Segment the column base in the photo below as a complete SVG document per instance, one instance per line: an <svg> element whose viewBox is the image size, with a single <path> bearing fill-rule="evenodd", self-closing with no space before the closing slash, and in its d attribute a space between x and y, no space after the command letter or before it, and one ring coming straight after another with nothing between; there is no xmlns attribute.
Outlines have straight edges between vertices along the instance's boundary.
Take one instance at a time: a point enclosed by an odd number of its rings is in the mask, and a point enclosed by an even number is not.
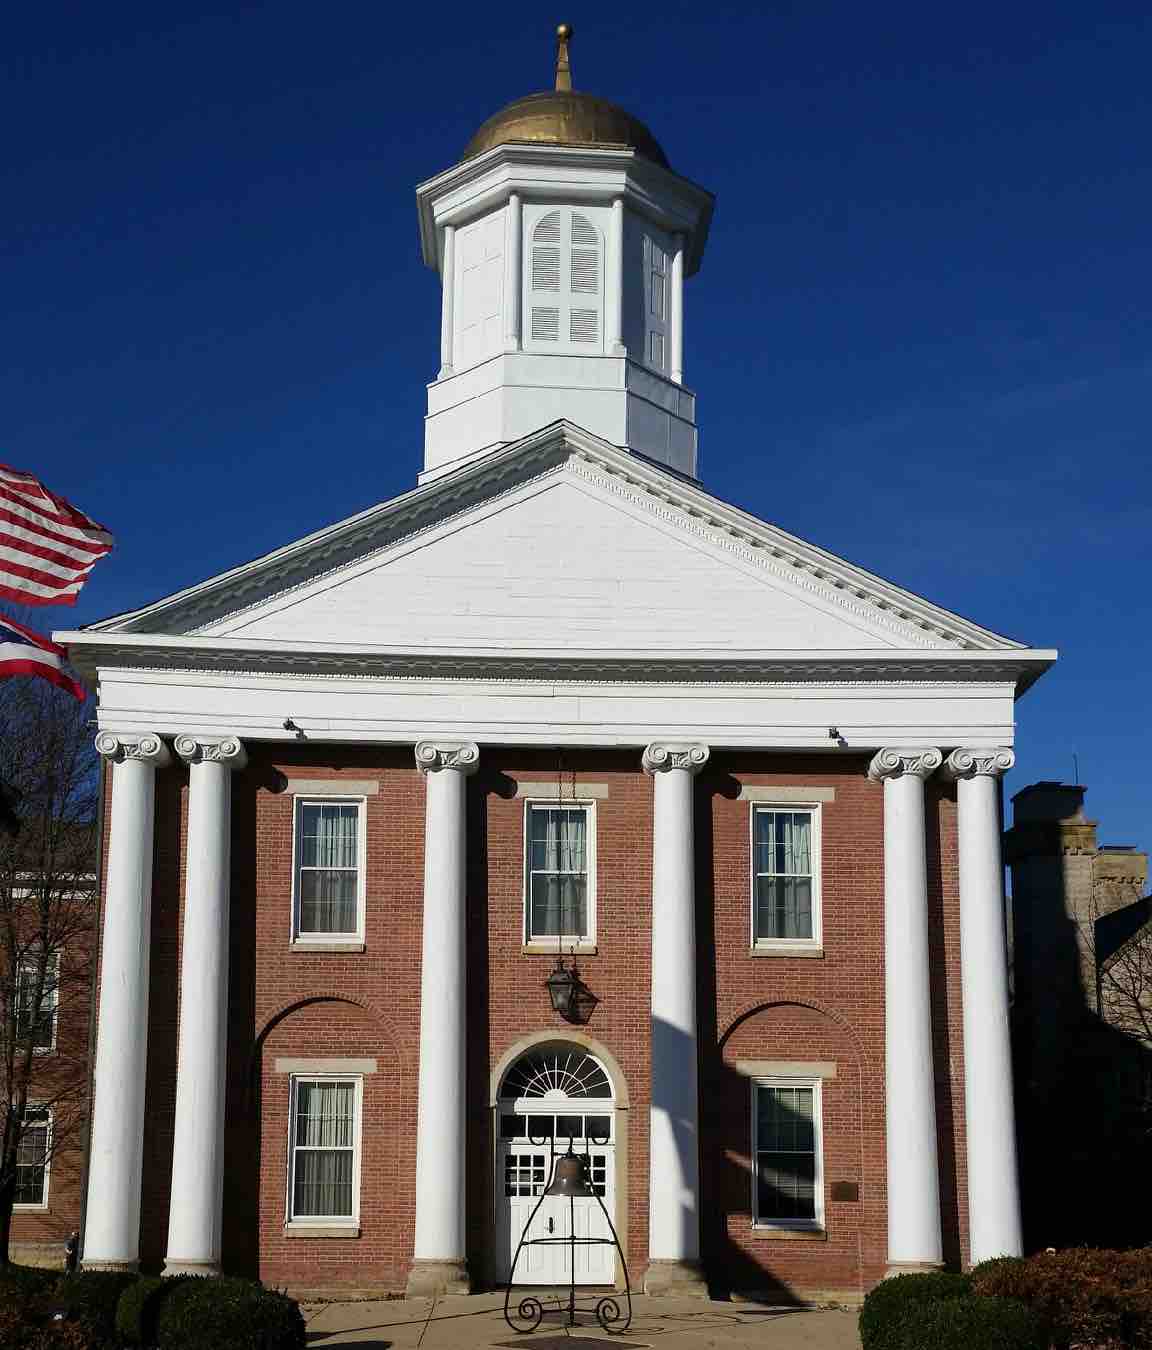
<svg viewBox="0 0 1152 1350"><path fill-rule="evenodd" d="M945 1270L944 1262L893 1262L889 1264L884 1277L886 1279L901 1275L933 1273Z"/></svg>
<svg viewBox="0 0 1152 1350"><path fill-rule="evenodd" d="M649 1295L672 1297L708 1298L708 1289L701 1265L696 1261L668 1260L652 1260L649 1265L644 1282L644 1292Z"/></svg>
<svg viewBox="0 0 1152 1350"><path fill-rule="evenodd" d="M161 1274L165 1277L194 1276L214 1277L222 1275L222 1270L219 1262L214 1260L179 1259L167 1258Z"/></svg>
<svg viewBox="0 0 1152 1350"><path fill-rule="evenodd" d="M416 1259L412 1264L406 1286L406 1297L438 1297L444 1295L465 1295L471 1293L471 1283L466 1261L447 1261Z"/></svg>
<svg viewBox="0 0 1152 1350"><path fill-rule="evenodd" d="M85 1258L81 1262L81 1269L87 1271L121 1273L135 1274L139 1272L139 1260L105 1260L96 1258L92 1259Z"/></svg>

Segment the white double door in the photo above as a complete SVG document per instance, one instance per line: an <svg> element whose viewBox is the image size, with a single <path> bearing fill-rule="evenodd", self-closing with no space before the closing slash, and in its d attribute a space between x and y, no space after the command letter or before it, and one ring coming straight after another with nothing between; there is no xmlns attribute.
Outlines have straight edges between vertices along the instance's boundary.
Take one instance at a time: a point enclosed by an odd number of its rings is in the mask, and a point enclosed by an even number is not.
<svg viewBox="0 0 1152 1350"><path fill-rule="evenodd" d="M571 1281L574 1254L576 1284L613 1285L615 1278L615 1250L610 1229L598 1200L614 1216L614 1153L611 1112L596 1115L568 1112L549 1117L535 1110L531 1116L515 1116L506 1107L500 1111L501 1135L497 1148L496 1187L497 1238L503 1258L502 1278L507 1279L521 1237L565 1240L533 1245L525 1244L513 1275L516 1285L568 1285ZM570 1135L557 1130L575 1130L578 1119L581 1137L571 1137L573 1151L587 1159L590 1178L598 1197L543 1196L551 1179L554 1162L568 1149ZM604 1238L604 1243L571 1246L566 1240L573 1230L577 1238Z"/></svg>

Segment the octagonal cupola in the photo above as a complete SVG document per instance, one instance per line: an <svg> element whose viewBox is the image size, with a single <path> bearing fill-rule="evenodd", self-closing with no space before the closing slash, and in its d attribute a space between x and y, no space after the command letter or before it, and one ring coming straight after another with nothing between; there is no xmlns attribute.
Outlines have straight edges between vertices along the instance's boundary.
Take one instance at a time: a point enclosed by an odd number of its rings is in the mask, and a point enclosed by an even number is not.
<svg viewBox="0 0 1152 1350"><path fill-rule="evenodd" d="M440 369L429 389L423 480L438 476L562 418L691 478L696 476L696 396L684 385L683 284L699 267L712 209L712 194L672 171L660 145L644 123L613 103L571 88L568 25L559 26L555 89L518 99L486 120L469 142L462 161L417 188L424 258L443 279Z"/></svg>

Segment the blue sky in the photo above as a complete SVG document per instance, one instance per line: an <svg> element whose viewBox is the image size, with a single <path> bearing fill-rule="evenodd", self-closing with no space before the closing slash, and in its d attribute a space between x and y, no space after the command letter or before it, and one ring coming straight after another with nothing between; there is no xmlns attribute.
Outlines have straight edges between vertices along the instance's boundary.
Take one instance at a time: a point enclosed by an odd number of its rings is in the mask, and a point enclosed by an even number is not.
<svg viewBox="0 0 1152 1350"><path fill-rule="evenodd" d="M553 23L574 22L574 84L622 102L652 126L676 168L719 194L708 254L687 292L686 380L699 392L702 477L709 490L986 626L1062 653L1061 663L1019 704L1019 761L1008 791L1039 778L1072 779L1074 754L1104 841L1152 845L1152 736L1148 722L1152 339L1152 197L1148 168L1152 15L1145 3L973 3L945 10L920 3L663 4L585 3L550 15L537 4L398 6L354 0L331 4L44 3L8 14L0 111L5 126L4 283L0 324L0 459L39 472L117 534L118 552L98 568L76 610L41 610L43 626L67 627L146 602L411 487L420 463L425 389L437 366L438 282L419 260L413 186L456 160L473 129L503 102L550 83Z"/></svg>

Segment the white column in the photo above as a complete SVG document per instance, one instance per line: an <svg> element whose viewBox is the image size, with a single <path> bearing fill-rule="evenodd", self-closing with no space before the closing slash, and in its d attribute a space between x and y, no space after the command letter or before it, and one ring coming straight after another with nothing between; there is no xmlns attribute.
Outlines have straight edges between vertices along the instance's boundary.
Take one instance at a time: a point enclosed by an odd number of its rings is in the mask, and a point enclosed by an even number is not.
<svg viewBox="0 0 1152 1350"><path fill-rule="evenodd" d="M652 743L644 751L642 765L654 780L652 907L651 1091L649 1201L649 1268L645 1284L648 1293L706 1294L699 1262L699 1159L695 927L694 778L709 758L707 745Z"/></svg>
<svg viewBox="0 0 1152 1350"><path fill-rule="evenodd" d="M182 734L173 742L177 754L189 764L186 885L183 918L173 1162L165 1275L211 1275L220 1273L226 1079L230 885L231 773L246 766L245 749L236 737L204 739Z"/></svg>
<svg viewBox="0 0 1152 1350"><path fill-rule="evenodd" d="M425 772L426 804L418 1101L414 1259L407 1286L409 1297L470 1292L465 1240L466 1052L466 777L477 768L479 752L476 744L420 742L415 748L416 763Z"/></svg>
<svg viewBox="0 0 1152 1350"><path fill-rule="evenodd" d="M683 306L684 262L684 235L676 234L673 239L673 244L670 286L670 329L669 336L670 358L670 377L673 382L679 384L683 383L683 345L684 329Z"/></svg>
<svg viewBox="0 0 1152 1350"><path fill-rule="evenodd" d="M521 198L518 193L510 193L508 201L506 222L506 249L504 287L505 291L504 303L505 325L504 348L506 352L517 352L521 345L521 297L523 281L522 264L522 209Z"/></svg>
<svg viewBox="0 0 1152 1350"><path fill-rule="evenodd" d="M881 749L870 763L869 777L884 782L885 1086L889 1274L940 1266L942 1254L935 1088L932 1047L925 841L924 780L941 765L942 755L936 748L900 749Z"/></svg>
<svg viewBox="0 0 1152 1350"><path fill-rule="evenodd" d="M1022 1254L1022 1246L1009 1021L1008 983L1001 841L1001 815L996 780L1014 764L1014 754L1006 749L983 750L957 749L947 758L946 772L957 779L961 954L970 1258L973 1264L997 1256Z"/></svg>
<svg viewBox="0 0 1152 1350"><path fill-rule="evenodd" d="M454 373L454 350L453 346L454 326L455 271L454 264L455 242L455 226L447 224L444 228L442 266L441 270L442 290L441 364L438 378L446 378Z"/></svg>
<svg viewBox="0 0 1152 1350"><path fill-rule="evenodd" d="M622 309L624 278L624 204L622 199L617 198L612 201L607 255L609 264L606 289L606 350L609 355L625 355L622 338Z"/></svg>
<svg viewBox="0 0 1152 1350"><path fill-rule="evenodd" d="M85 1269L134 1270L138 1267L147 1037L155 782L155 768L170 763L170 755L158 735L145 734L130 738L103 731L96 736L96 750L112 762L111 813L105 888L94 1092L83 1257Z"/></svg>

